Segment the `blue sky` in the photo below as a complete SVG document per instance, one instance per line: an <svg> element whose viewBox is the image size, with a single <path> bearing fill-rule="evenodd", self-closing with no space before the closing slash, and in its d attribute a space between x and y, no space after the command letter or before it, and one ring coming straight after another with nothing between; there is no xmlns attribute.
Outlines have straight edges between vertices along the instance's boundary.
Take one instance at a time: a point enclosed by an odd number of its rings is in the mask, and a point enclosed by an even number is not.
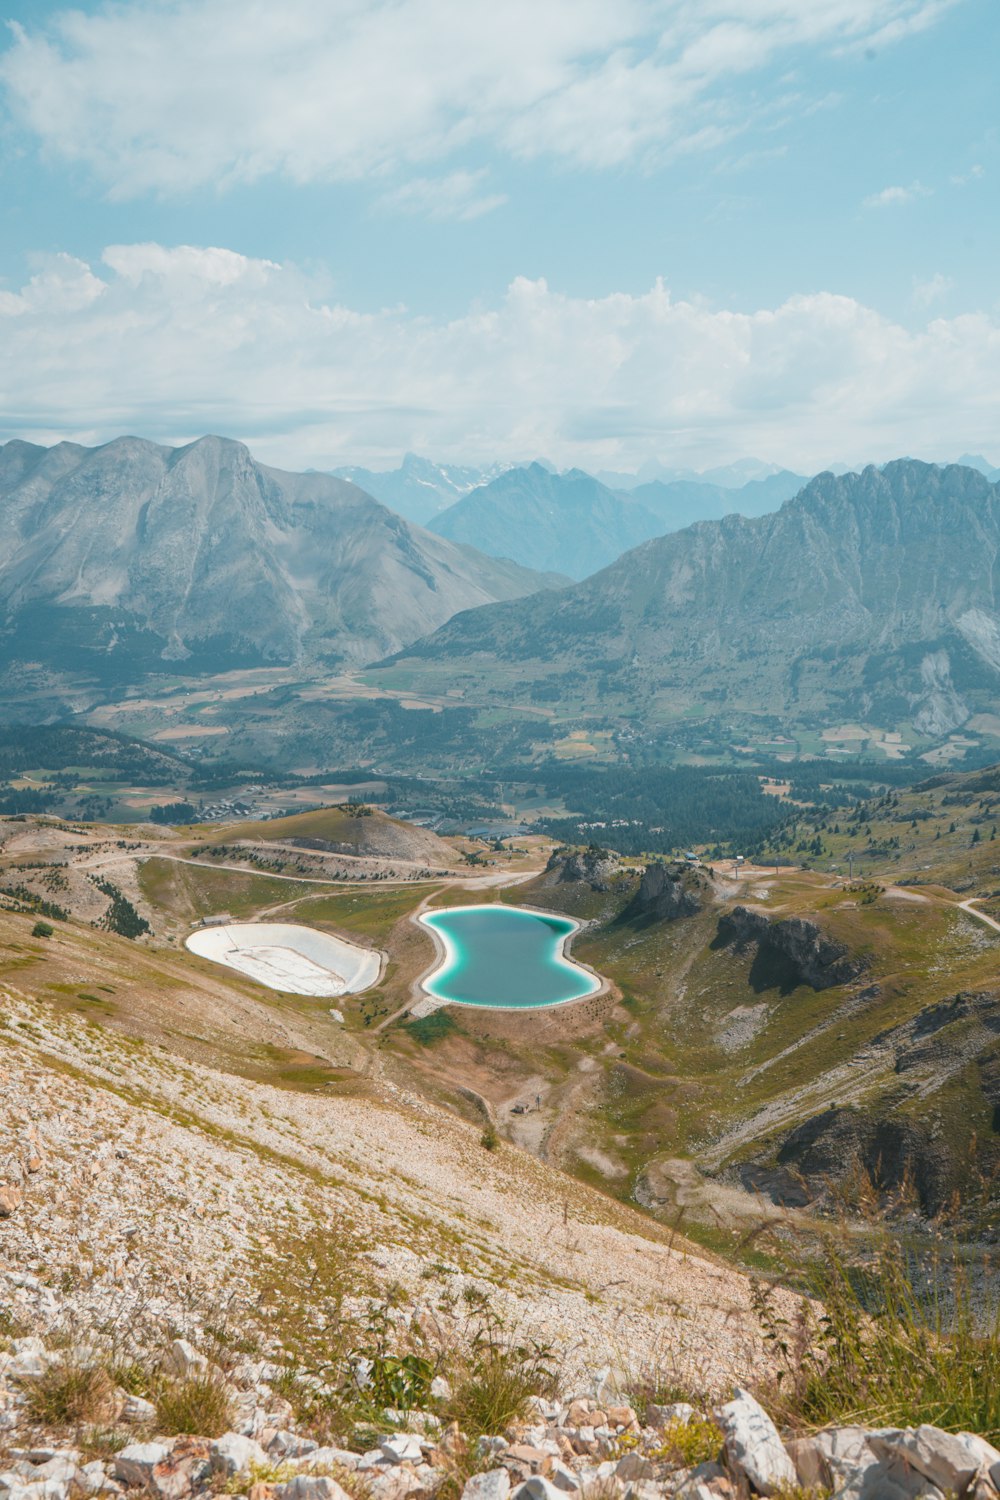
<svg viewBox="0 0 1000 1500"><path fill-rule="evenodd" d="M558 463L622 468L653 457L704 467L747 452L804 469L910 453L946 459L972 447L1000 460L1000 124L995 69L1000 33L999 0L509 0L505 8L464 0L190 0L63 6L0 2L9 27L0 45L3 235L0 241L0 434L98 441L126 429L177 442L210 428L245 438L263 456L291 466L390 462L408 448L467 462L546 454Z"/></svg>

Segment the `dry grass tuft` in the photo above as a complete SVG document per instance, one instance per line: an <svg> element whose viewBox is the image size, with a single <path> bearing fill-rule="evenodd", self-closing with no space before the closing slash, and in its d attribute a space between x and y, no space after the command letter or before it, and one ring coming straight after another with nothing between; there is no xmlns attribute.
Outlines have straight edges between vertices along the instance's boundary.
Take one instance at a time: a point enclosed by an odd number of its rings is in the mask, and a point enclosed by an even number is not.
<svg viewBox="0 0 1000 1500"><path fill-rule="evenodd" d="M43 1374L25 1383L29 1415L35 1422L48 1426L76 1426L113 1420L116 1406L115 1388L111 1378L104 1366L87 1364L70 1357L50 1366Z"/></svg>
<svg viewBox="0 0 1000 1500"><path fill-rule="evenodd" d="M158 1430L167 1436L190 1434L211 1438L219 1437L231 1428L233 1417L233 1403L229 1392L220 1377L208 1375L166 1382L155 1391Z"/></svg>

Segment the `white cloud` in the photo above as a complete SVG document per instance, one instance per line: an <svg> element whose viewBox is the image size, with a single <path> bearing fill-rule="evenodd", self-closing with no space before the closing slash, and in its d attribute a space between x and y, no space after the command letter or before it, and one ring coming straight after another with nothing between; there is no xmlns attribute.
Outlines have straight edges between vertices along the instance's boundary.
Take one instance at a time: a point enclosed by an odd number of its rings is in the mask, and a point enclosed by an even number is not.
<svg viewBox="0 0 1000 1500"><path fill-rule="evenodd" d="M871 208L902 206L918 199L932 195L932 190L926 187L917 180L907 186L897 185L889 186L876 193L870 195L864 199L864 206Z"/></svg>
<svg viewBox="0 0 1000 1500"><path fill-rule="evenodd" d="M925 280L914 277L912 282L913 290L912 294L914 303L918 306L925 308L947 296L954 286L953 279L938 271L931 277Z"/></svg>
<svg viewBox="0 0 1000 1500"><path fill-rule="evenodd" d="M648 161L664 151L708 146L733 137L765 106L752 88L740 99L740 80L772 63L785 67L807 49L841 50L890 41L931 24L953 0L519 0L495 6L459 0L248 0L106 0L95 13L67 9L39 27L11 26L12 42L0 59L0 82L13 118L57 158L89 168L114 194L173 193L278 174L297 182L399 177L473 147L596 167Z"/></svg>
<svg viewBox="0 0 1000 1500"><path fill-rule="evenodd" d="M456 171L439 178L417 177L382 195L379 200L380 206L391 211L424 216L433 219L471 220L492 212L507 201L506 194L483 192L489 172L485 167L476 171Z"/></svg>
<svg viewBox="0 0 1000 1500"><path fill-rule="evenodd" d="M808 471L844 453L878 458L979 449L994 440L1000 392L1000 318L986 313L934 320L914 333L847 297L820 292L747 314L674 299L660 283L642 295L619 294L591 299L562 295L542 281L515 279L500 304L447 320L418 317L396 309L369 315L331 302L299 270L223 250L141 245L111 247L97 267L60 255L39 268L22 291L0 296L0 407L6 414L6 436L100 441L127 430L180 442L211 430L246 439L263 458L295 468L394 458L408 448L459 461L546 454L559 464L625 467L655 454L702 465L753 452Z"/></svg>
<svg viewBox="0 0 1000 1500"><path fill-rule="evenodd" d="M953 185L960 186L968 185L969 183L979 181L985 177L985 170L982 164L976 163L971 166L966 173L952 175L950 181Z"/></svg>

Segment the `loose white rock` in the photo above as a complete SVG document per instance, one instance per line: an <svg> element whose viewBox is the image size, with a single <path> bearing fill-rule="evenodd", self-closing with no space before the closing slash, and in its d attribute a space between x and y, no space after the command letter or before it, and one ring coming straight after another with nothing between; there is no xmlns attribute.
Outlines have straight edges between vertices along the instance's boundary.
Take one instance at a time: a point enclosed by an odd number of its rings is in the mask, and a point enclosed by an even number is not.
<svg viewBox="0 0 1000 1500"><path fill-rule="evenodd" d="M359 1455L351 1451L328 1446L316 1448L304 1454L296 1461L303 1470L307 1472L312 1468L335 1466L350 1470L358 1468L360 1460Z"/></svg>
<svg viewBox="0 0 1000 1500"><path fill-rule="evenodd" d="M721 1407L716 1415L723 1432L726 1451L731 1463L745 1474L757 1492L768 1497L784 1487L794 1486L797 1481L795 1468L770 1417L749 1393L737 1386L734 1400Z"/></svg>
<svg viewBox="0 0 1000 1500"><path fill-rule="evenodd" d="M162 1358L161 1365L165 1372L181 1379L197 1378L207 1374L210 1361L186 1340L179 1338L174 1340Z"/></svg>
<svg viewBox="0 0 1000 1500"><path fill-rule="evenodd" d="M474 1475L467 1480L463 1489L461 1500L506 1500L510 1492L510 1481L508 1471L502 1467Z"/></svg>
<svg viewBox="0 0 1000 1500"><path fill-rule="evenodd" d="M396 1433L380 1439L379 1447L384 1459L391 1463L419 1462L422 1457L422 1450L419 1438L412 1433Z"/></svg>
<svg viewBox="0 0 1000 1500"><path fill-rule="evenodd" d="M150 1485L156 1465L168 1459L172 1450L172 1445L160 1442L149 1442L128 1445L115 1456L112 1465L113 1476L128 1485Z"/></svg>
<svg viewBox="0 0 1000 1500"><path fill-rule="evenodd" d="M533 1475L518 1485L511 1493L511 1500L565 1500L565 1491L558 1488L542 1475Z"/></svg>
<svg viewBox="0 0 1000 1500"><path fill-rule="evenodd" d="M962 1490L979 1468L985 1465L1000 1464L1000 1453L981 1438L968 1434L953 1434L926 1424L913 1429L872 1433L869 1438L869 1446L879 1456L889 1460L899 1460L916 1470L938 1488L946 1492Z"/></svg>
<svg viewBox="0 0 1000 1500"><path fill-rule="evenodd" d="M228 1478L249 1472L253 1465L263 1466L267 1464L268 1456L262 1446L253 1439L233 1432L228 1432L210 1444L209 1451L210 1464L213 1472L220 1472Z"/></svg>
<svg viewBox="0 0 1000 1500"><path fill-rule="evenodd" d="M274 1486L274 1500L351 1500L345 1490L333 1479L327 1476L300 1474L285 1483Z"/></svg>
<svg viewBox="0 0 1000 1500"><path fill-rule="evenodd" d="M131 1425L140 1425L155 1423L157 1413L155 1405L150 1401L137 1395L125 1394L122 1401L119 1413L120 1420Z"/></svg>

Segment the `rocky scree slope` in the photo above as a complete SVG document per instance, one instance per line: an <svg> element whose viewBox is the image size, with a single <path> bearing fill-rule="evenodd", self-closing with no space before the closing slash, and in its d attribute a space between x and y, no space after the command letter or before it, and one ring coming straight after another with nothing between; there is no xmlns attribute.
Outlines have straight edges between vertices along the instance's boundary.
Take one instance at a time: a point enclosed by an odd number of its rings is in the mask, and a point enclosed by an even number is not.
<svg viewBox="0 0 1000 1500"><path fill-rule="evenodd" d="M306 1099L244 1084L72 1023L13 990L3 995L6 1046L0 1076L5 1105L0 1222L0 1495L5 1500L78 1500L126 1495L171 1500L239 1493L263 1500L548 1500L733 1500L740 1495L825 1491L850 1500L860 1495L995 1500L1000 1484L1000 1453L981 1438L932 1428L837 1428L785 1440L755 1398L741 1387L713 1407L735 1369L762 1371L767 1363L749 1325L749 1288L736 1272L687 1255L679 1242L508 1148L485 1154L470 1131L402 1091L385 1089L368 1100ZM424 1383L420 1402L352 1418L350 1405L322 1404L346 1380L362 1386L373 1377L338 1334L378 1312L378 1337L394 1349L419 1349L444 1372L453 1371L486 1298L517 1341L538 1340L558 1372L558 1390L540 1366L539 1391L495 1433L449 1424L450 1376ZM629 1397L657 1380L698 1380L704 1406ZM794 1300L777 1293L774 1316L793 1317ZM45 1390L62 1392L59 1412L38 1405ZM169 1410L185 1399L184 1436Z"/></svg>
<svg viewBox="0 0 1000 1500"><path fill-rule="evenodd" d="M775 716L857 715L887 722L911 720L925 735L943 736L961 726L979 706L993 707L1000 684L1000 488L973 469L902 460L855 474L818 476L776 513L751 520L734 515L651 540L575 587L522 602L463 613L395 660L407 662L413 685L445 665L468 681L467 699L486 702L520 699L536 684L546 684L547 701L558 701L562 675L574 700L587 693L604 705L645 703L663 691L675 709L697 701L709 715L766 711Z"/></svg>
<svg viewBox="0 0 1000 1500"><path fill-rule="evenodd" d="M531 592L547 583L540 575L433 536L395 515L354 485L322 474L293 474L258 464L243 444L212 436L175 450L129 436L92 450L64 443L48 449L13 440L0 450L0 605L5 624L0 639L0 660L46 662L60 671L88 671L108 680L164 670L220 670L236 666L314 661L354 664L374 659L435 628L459 610Z"/></svg>
<svg viewBox="0 0 1000 1500"><path fill-rule="evenodd" d="M661 1226L506 1145L486 1152L475 1129L396 1085L371 1078L365 1093L296 1094L230 1076L67 1014L10 987L3 992L4 1048L2 1083L4 1101L2 1305L13 1303L38 1335L115 1325L149 1346L169 1330L186 1337L227 1307L234 1327L281 1339L315 1294L316 1258L324 1243L333 1254L341 1289L360 1306L389 1286L406 1315L448 1318L448 1309L487 1299L506 1325L555 1348L570 1379L609 1364L692 1366L714 1387L750 1369L760 1357L745 1277L695 1254Z"/></svg>

